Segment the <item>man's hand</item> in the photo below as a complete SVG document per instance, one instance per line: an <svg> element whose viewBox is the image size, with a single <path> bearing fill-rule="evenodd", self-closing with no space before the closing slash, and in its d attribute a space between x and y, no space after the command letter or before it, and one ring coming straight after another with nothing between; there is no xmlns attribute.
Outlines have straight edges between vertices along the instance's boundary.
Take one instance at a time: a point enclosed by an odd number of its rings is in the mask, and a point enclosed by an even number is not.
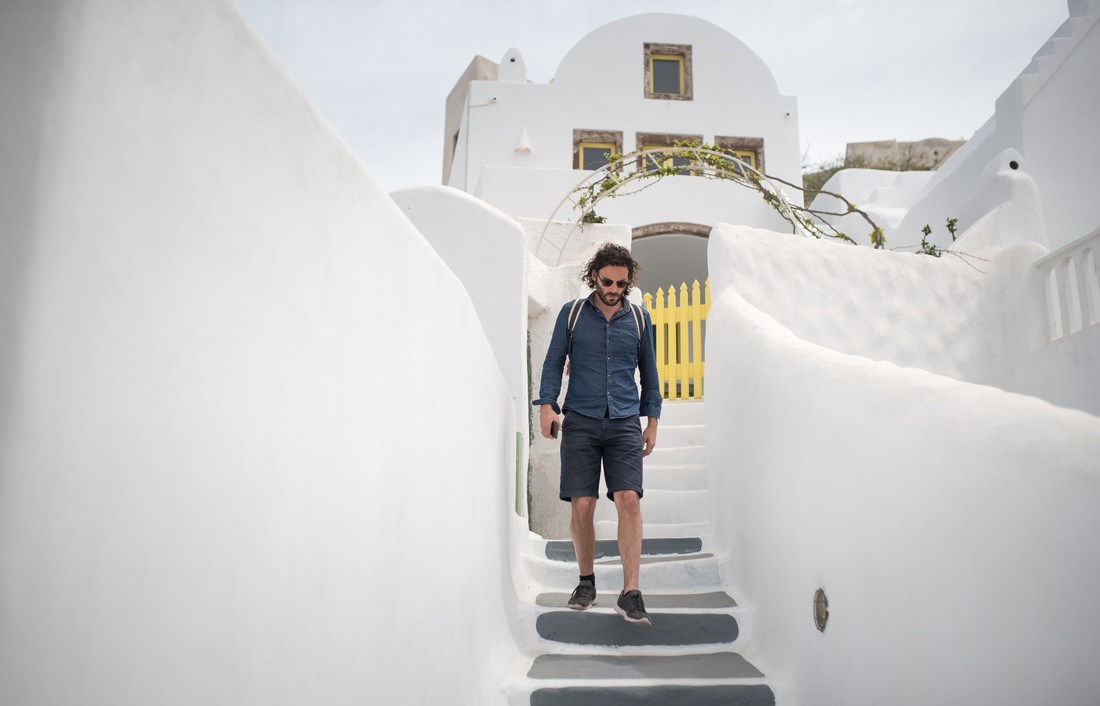
<svg viewBox="0 0 1100 706"><path fill-rule="evenodd" d="M551 424L555 421L559 421L559 430L560 428L560 421L558 416L554 411L552 406L548 404L544 404L540 406L540 426L542 434L545 438L551 438Z"/></svg>
<svg viewBox="0 0 1100 706"><path fill-rule="evenodd" d="M648 456L655 447L658 423L657 418L649 417L646 428L642 431L643 452L643 456Z"/></svg>

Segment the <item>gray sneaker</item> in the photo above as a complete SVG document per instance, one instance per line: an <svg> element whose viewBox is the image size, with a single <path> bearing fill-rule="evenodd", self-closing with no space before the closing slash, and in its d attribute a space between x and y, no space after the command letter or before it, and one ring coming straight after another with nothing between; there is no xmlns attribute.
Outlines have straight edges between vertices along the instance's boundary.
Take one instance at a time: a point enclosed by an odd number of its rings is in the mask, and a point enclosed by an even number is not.
<svg viewBox="0 0 1100 706"><path fill-rule="evenodd" d="M627 621L633 623L648 626L652 625L651 621L645 608L642 596L639 590L633 590L624 594L620 594L615 607L615 611Z"/></svg>
<svg viewBox="0 0 1100 706"><path fill-rule="evenodd" d="M596 590L593 582L586 580L581 580L568 601L568 607L579 610L584 610L596 604Z"/></svg>

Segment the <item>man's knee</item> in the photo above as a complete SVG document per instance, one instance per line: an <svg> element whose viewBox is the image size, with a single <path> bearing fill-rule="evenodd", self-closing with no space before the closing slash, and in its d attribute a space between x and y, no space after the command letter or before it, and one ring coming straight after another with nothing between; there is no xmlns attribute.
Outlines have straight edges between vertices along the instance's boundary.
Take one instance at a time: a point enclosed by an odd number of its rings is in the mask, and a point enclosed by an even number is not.
<svg viewBox="0 0 1100 706"><path fill-rule="evenodd" d="M581 496L583 497L575 497L571 498L572 509L574 516L583 517L590 516L594 514L597 498L593 497Z"/></svg>
<svg viewBox="0 0 1100 706"><path fill-rule="evenodd" d="M636 513L640 512L640 497L636 490L624 490L614 493L614 501L619 513Z"/></svg>

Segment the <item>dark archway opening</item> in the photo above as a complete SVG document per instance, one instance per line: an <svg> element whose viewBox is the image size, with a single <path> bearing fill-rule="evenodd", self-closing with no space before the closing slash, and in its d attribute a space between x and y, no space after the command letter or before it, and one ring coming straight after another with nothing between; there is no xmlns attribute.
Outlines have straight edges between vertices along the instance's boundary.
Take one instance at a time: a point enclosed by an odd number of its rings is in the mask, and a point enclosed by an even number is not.
<svg viewBox="0 0 1100 706"><path fill-rule="evenodd" d="M690 288L692 282L697 279L702 286L708 276L707 261L707 244L711 227L690 223L659 223L634 228L632 234L632 252L642 267L637 287L643 292L652 293L659 288L665 290L672 285L678 289L681 282L686 282Z"/></svg>

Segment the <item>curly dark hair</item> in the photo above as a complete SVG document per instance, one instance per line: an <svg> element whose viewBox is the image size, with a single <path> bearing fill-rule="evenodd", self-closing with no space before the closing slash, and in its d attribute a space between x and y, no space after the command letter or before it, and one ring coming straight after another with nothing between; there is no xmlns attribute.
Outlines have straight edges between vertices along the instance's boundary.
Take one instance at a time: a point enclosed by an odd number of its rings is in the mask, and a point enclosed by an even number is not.
<svg viewBox="0 0 1100 706"><path fill-rule="evenodd" d="M628 268L628 284L622 292L623 299L627 296L636 283L642 267L632 256L631 252L622 246L609 242L603 244L586 266L584 271L581 275L581 279L592 289L596 289L595 273L607 266L619 266Z"/></svg>

